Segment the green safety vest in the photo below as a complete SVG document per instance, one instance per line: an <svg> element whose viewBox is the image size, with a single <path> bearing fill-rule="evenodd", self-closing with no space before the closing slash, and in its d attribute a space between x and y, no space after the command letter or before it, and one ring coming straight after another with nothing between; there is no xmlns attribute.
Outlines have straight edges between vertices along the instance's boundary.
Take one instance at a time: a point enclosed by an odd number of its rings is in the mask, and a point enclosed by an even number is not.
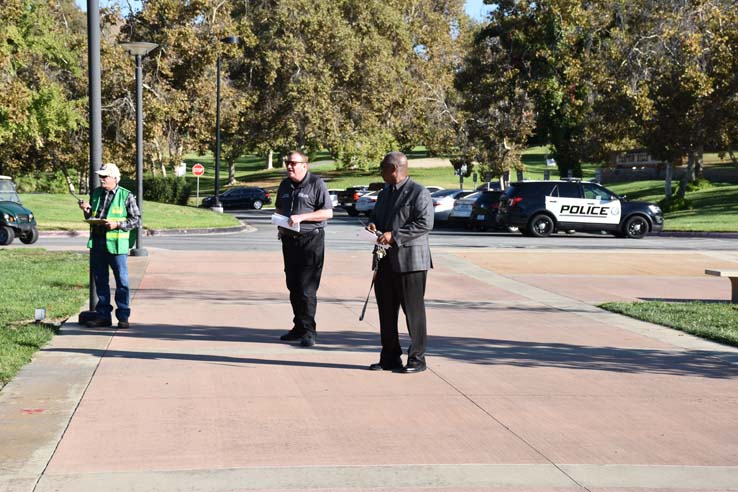
<svg viewBox="0 0 738 492"><path fill-rule="evenodd" d="M136 235L130 233L133 231L123 231L119 229L115 229L106 231L106 246L109 253L114 254L128 254L129 250L134 246ZM131 191L121 187L118 187L108 211L106 219L116 221L124 221L127 217L126 200ZM93 191L91 202L91 209L92 217L96 216L99 208L103 203L103 195L105 191L101 186ZM88 248L92 248L92 237L90 237L88 244Z"/></svg>

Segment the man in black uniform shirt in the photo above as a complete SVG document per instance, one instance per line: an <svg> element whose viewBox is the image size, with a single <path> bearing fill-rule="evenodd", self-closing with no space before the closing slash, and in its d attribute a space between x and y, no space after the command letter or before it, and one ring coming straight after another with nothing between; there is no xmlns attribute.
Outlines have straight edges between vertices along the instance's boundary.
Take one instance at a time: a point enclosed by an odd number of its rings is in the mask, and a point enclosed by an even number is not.
<svg viewBox="0 0 738 492"><path fill-rule="evenodd" d="M282 242L282 247L286 280L294 316L292 329L279 338L284 341L300 341L300 346L309 347L316 343L316 327L315 316L317 304L317 292L321 278L324 260L324 228L327 220L333 217L332 202L326 185L320 177L308 172L308 159L302 152L294 151L289 153L286 162L288 177L281 182L278 190L276 202L276 212L289 218L290 225L300 224L300 233L280 227L278 236Z"/></svg>

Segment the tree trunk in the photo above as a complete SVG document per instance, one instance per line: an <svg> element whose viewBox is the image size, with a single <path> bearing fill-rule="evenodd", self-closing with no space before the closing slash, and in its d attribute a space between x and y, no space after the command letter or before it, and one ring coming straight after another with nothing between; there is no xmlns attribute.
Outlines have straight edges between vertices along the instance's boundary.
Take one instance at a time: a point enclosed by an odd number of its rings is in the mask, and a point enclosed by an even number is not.
<svg viewBox="0 0 738 492"><path fill-rule="evenodd" d="M267 169L269 170L273 169L273 151L271 148L268 152L267 161Z"/></svg>
<svg viewBox="0 0 738 492"><path fill-rule="evenodd" d="M695 179L704 178L704 169L703 165L704 161L704 152L702 147L698 147L696 152L695 167L695 171L694 173Z"/></svg>
<svg viewBox="0 0 738 492"><path fill-rule="evenodd" d="M688 155L687 167L681 178L678 193L679 198L685 198L687 185L695 180L694 175L696 156L696 152L693 150L689 150Z"/></svg>
<svg viewBox="0 0 738 492"><path fill-rule="evenodd" d="M664 183L665 191L665 198L668 200L672 197L672 188L673 166L673 162L667 162L665 169L665 179Z"/></svg>
<svg viewBox="0 0 738 492"><path fill-rule="evenodd" d="M154 139L155 159L151 162L152 166L151 170L153 175L157 175L157 167L156 169L157 163L160 169L163 165L164 158L161 143L159 139Z"/></svg>
<svg viewBox="0 0 738 492"><path fill-rule="evenodd" d="M236 183L235 172L235 164L236 158L227 157L227 162L229 170L229 175L227 185L235 185Z"/></svg>

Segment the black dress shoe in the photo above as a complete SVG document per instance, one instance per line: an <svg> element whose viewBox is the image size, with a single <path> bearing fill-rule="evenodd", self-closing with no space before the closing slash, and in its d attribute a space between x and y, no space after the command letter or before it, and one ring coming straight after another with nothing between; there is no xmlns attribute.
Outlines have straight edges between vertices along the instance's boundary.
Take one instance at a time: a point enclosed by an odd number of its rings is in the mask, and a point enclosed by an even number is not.
<svg viewBox="0 0 738 492"><path fill-rule="evenodd" d="M111 327L112 323L110 319L102 318L96 318L91 320L86 323L86 326L91 328L96 327Z"/></svg>
<svg viewBox="0 0 738 492"><path fill-rule="evenodd" d="M426 364L418 362L412 361L413 362L408 362L408 364L396 370L395 372L406 374L411 373L417 373L425 371L427 368Z"/></svg>
<svg viewBox="0 0 738 492"><path fill-rule="evenodd" d="M315 345L316 341L316 336L315 336L311 334L304 334L300 339L300 346L305 347L311 347Z"/></svg>
<svg viewBox="0 0 738 492"><path fill-rule="evenodd" d="M383 362L379 362L369 365L368 369L372 371L381 371L379 370L392 371L402 369L402 363L400 362L392 365L388 365L381 363Z"/></svg>
<svg viewBox="0 0 738 492"><path fill-rule="evenodd" d="M128 329L130 326L129 322L126 320L119 320L118 324L118 328L121 329Z"/></svg>
<svg viewBox="0 0 738 492"><path fill-rule="evenodd" d="M290 330L290 331L280 337L280 340L285 341L295 341L300 340L303 336L305 334L301 334L293 330Z"/></svg>

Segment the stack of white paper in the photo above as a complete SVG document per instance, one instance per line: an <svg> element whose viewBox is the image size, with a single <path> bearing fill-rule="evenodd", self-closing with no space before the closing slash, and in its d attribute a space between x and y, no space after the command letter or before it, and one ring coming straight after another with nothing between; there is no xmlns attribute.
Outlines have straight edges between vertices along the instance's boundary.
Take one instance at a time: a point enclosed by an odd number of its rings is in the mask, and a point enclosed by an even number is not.
<svg viewBox="0 0 738 492"><path fill-rule="evenodd" d="M271 223L277 226L292 230L296 232L300 232L300 224L290 225L289 218L280 214L274 213L271 217Z"/></svg>

